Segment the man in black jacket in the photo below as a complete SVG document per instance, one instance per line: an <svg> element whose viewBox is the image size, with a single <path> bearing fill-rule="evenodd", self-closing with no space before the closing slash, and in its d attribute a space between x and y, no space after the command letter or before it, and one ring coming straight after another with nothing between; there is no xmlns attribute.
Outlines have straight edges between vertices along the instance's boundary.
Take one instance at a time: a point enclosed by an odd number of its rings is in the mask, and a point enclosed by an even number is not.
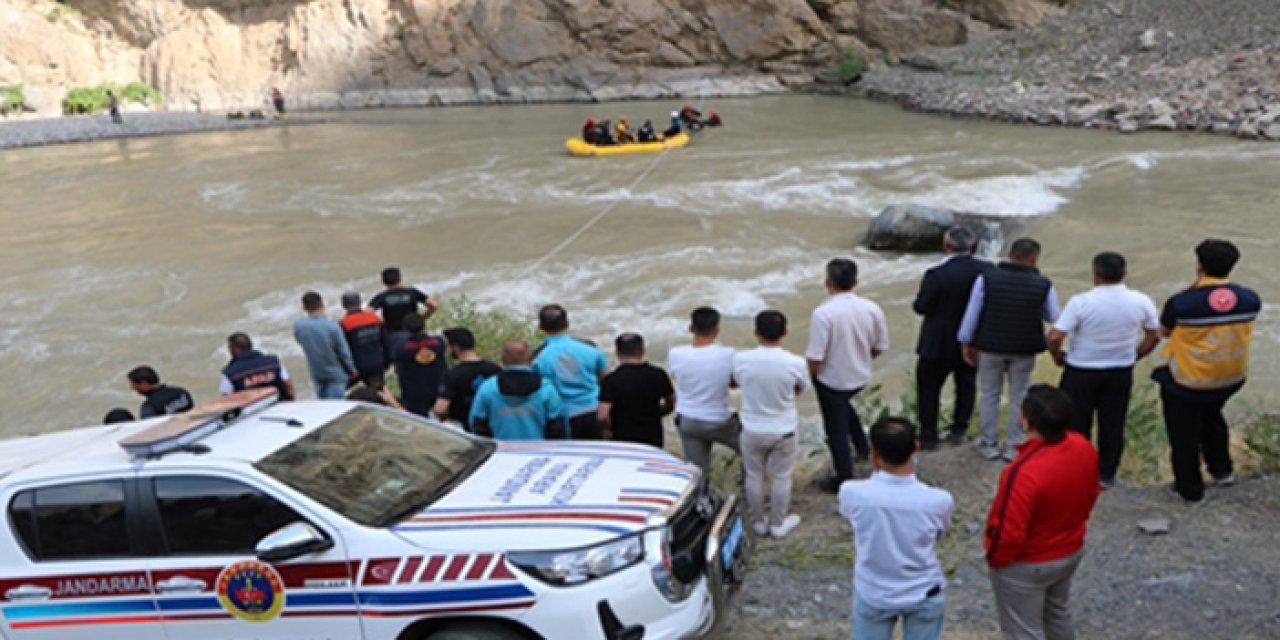
<svg viewBox="0 0 1280 640"><path fill-rule="evenodd" d="M1040 244L1029 238L1020 238L1011 245L1007 260L975 279L957 337L963 348L964 360L977 368L978 383L982 391L979 406L981 432L974 446L989 460L1004 459L1010 461L1018 455L1015 447L1026 440L1020 424L1020 405L1030 386L1036 355L1047 349L1044 321L1054 322L1059 314L1058 296L1051 281L1040 274L1037 268ZM1006 374L1009 380L1010 400L1005 447L1001 451L999 439L1000 400Z"/></svg>
<svg viewBox="0 0 1280 640"><path fill-rule="evenodd" d="M924 317L917 346L916 378L921 450L934 450L939 444L938 421L940 393L947 377L953 376L956 393L953 416L947 441L951 444L962 444L974 407L976 369L963 360L961 348L956 337L975 279L990 268L991 264L970 255L977 238L972 231L963 227L951 227L944 236L944 250L946 257L940 264L926 271L913 305L914 311Z"/></svg>

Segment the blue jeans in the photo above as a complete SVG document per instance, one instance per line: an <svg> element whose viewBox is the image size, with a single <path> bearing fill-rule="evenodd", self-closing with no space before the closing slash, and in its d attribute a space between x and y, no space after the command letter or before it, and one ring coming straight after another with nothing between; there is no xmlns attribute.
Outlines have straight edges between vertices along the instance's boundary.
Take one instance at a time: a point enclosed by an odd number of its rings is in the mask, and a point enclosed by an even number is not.
<svg viewBox="0 0 1280 640"><path fill-rule="evenodd" d="M860 419L851 404L851 400L861 389L846 391L835 390L822 383L815 380L815 386L822 416L828 446L837 478L842 481L853 477L853 461L850 449L851 440L858 453L865 456L869 454L870 447Z"/></svg>
<svg viewBox="0 0 1280 640"><path fill-rule="evenodd" d="M881 609L872 607L855 594L854 599L853 628L855 640L891 640L894 627L900 617L903 625L903 640L937 640L941 638L945 615L945 592L940 592L915 606L903 609Z"/></svg>
<svg viewBox="0 0 1280 640"><path fill-rule="evenodd" d="M312 379L313 383L318 399L325 400L341 400L345 398L346 384L342 382L325 382Z"/></svg>

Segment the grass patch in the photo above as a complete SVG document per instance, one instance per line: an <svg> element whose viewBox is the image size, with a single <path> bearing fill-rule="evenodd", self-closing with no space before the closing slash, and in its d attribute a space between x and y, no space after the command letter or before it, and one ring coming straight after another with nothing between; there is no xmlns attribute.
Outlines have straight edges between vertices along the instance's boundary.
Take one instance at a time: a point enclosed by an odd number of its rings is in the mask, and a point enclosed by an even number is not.
<svg viewBox="0 0 1280 640"><path fill-rule="evenodd" d="M840 59L836 64L834 68L834 74L841 83L849 83L853 81L865 71L868 65L864 56L851 48L845 48L842 53Z"/></svg>
<svg viewBox="0 0 1280 640"><path fill-rule="evenodd" d="M1157 386L1153 384L1137 383L1130 400L1125 427L1125 448L1118 474L1123 479L1143 484L1159 483L1166 475L1164 470L1169 450L1162 409L1156 393Z"/></svg>
<svg viewBox="0 0 1280 640"><path fill-rule="evenodd" d="M439 311L430 318L428 325L432 332L439 332L451 327L466 327L474 334L478 353L483 357L495 362L499 361L503 344L509 340L518 339L524 340L532 346L536 346L537 335L534 318L500 310L481 311L468 297L463 296L444 301Z"/></svg>
<svg viewBox="0 0 1280 640"><path fill-rule="evenodd" d="M137 102L145 104L158 103L162 98L158 90L147 84L139 82L132 82L123 86L107 83L101 84L94 87L79 87L69 90L63 103L63 112L69 115L93 113L108 108L107 90L113 91L121 102Z"/></svg>
<svg viewBox="0 0 1280 640"><path fill-rule="evenodd" d="M25 97L22 85L0 86L0 115L15 111L21 110L25 104Z"/></svg>
<svg viewBox="0 0 1280 640"><path fill-rule="evenodd" d="M1280 473L1280 415L1266 411L1258 407L1250 407L1249 412L1240 429L1246 447L1257 459L1256 468L1263 473Z"/></svg>

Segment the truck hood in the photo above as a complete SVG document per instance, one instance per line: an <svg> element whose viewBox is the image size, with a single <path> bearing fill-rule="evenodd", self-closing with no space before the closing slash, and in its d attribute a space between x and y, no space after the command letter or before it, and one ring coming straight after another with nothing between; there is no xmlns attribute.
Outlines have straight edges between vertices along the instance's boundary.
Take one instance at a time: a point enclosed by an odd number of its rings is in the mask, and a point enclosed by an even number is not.
<svg viewBox="0 0 1280 640"><path fill-rule="evenodd" d="M501 443L492 457L466 481L430 507L391 527L394 532L414 544L427 549L452 550L525 550L571 548L591 545L644 530L651 516L672 506L700 475L699 470L661 450L647 446L618 443L565 441L541 443Z"/></svg>

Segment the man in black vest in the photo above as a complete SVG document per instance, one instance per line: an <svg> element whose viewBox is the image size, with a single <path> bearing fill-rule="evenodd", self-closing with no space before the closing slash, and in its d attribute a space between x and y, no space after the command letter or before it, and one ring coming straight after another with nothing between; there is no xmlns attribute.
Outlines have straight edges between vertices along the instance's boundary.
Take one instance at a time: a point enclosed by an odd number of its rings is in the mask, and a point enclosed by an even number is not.
<svg viewBox="0 0 1280 640"><path fill-rule="evenodd" d="M955 445L963 444L974 406L976 369L963 360L961 347L956 337L975 279L990 269L991 264L970 255L977 238L972 231L963 227L953 227L944 234L944 251L947 255L940 264L926 271L913 305L914 311L924 317L917 346L916 378L921 450L935 450L939 443L938 427L939 399L942 388L948 376L953 376L956 394L948 442Z"/></svg>
<svg viewBox="0 0 1280 640"><path fill-rule="evenodd" d="M1004 459L1010 461L1018 455L1015 447L1027 439L1020 426L1020 405L1030 385L1036 356L1047 349L1044 321L1054 322L1059 314L1058 296L1050 280L1039 273L1037 266L1041 248L1037 241L1023 237L1011 244L1008 259L975 280L957 338L963 348L964 360L976 367L981 396L979 407L981 432L974 446L989 460ZM1006 374L1009 378L1010 404L1004 451L999 446L999 418L1001 394Z"/></svg>
<svg viewBox="0 0 1280 640"><path fill-rule="evenodd" d="M219 389L222 395L253 388L275 387L281 400L293 400L295 396L294 387L287 370L276 356L264 354L253 348L252 340L246 333L238 332L228 337L227 346L232 359L223 369Z"/></svg>
<svg viewBox="0 0 1280 640"><path fill-rule="evenodd" d="M191 410L194 406L194 402L188 391L180 387L166 385L162 383L157 373L152 367L143 365L128 371L127 376L131 389L146 398L140 408L139 419L182 413Z"/></svg>

